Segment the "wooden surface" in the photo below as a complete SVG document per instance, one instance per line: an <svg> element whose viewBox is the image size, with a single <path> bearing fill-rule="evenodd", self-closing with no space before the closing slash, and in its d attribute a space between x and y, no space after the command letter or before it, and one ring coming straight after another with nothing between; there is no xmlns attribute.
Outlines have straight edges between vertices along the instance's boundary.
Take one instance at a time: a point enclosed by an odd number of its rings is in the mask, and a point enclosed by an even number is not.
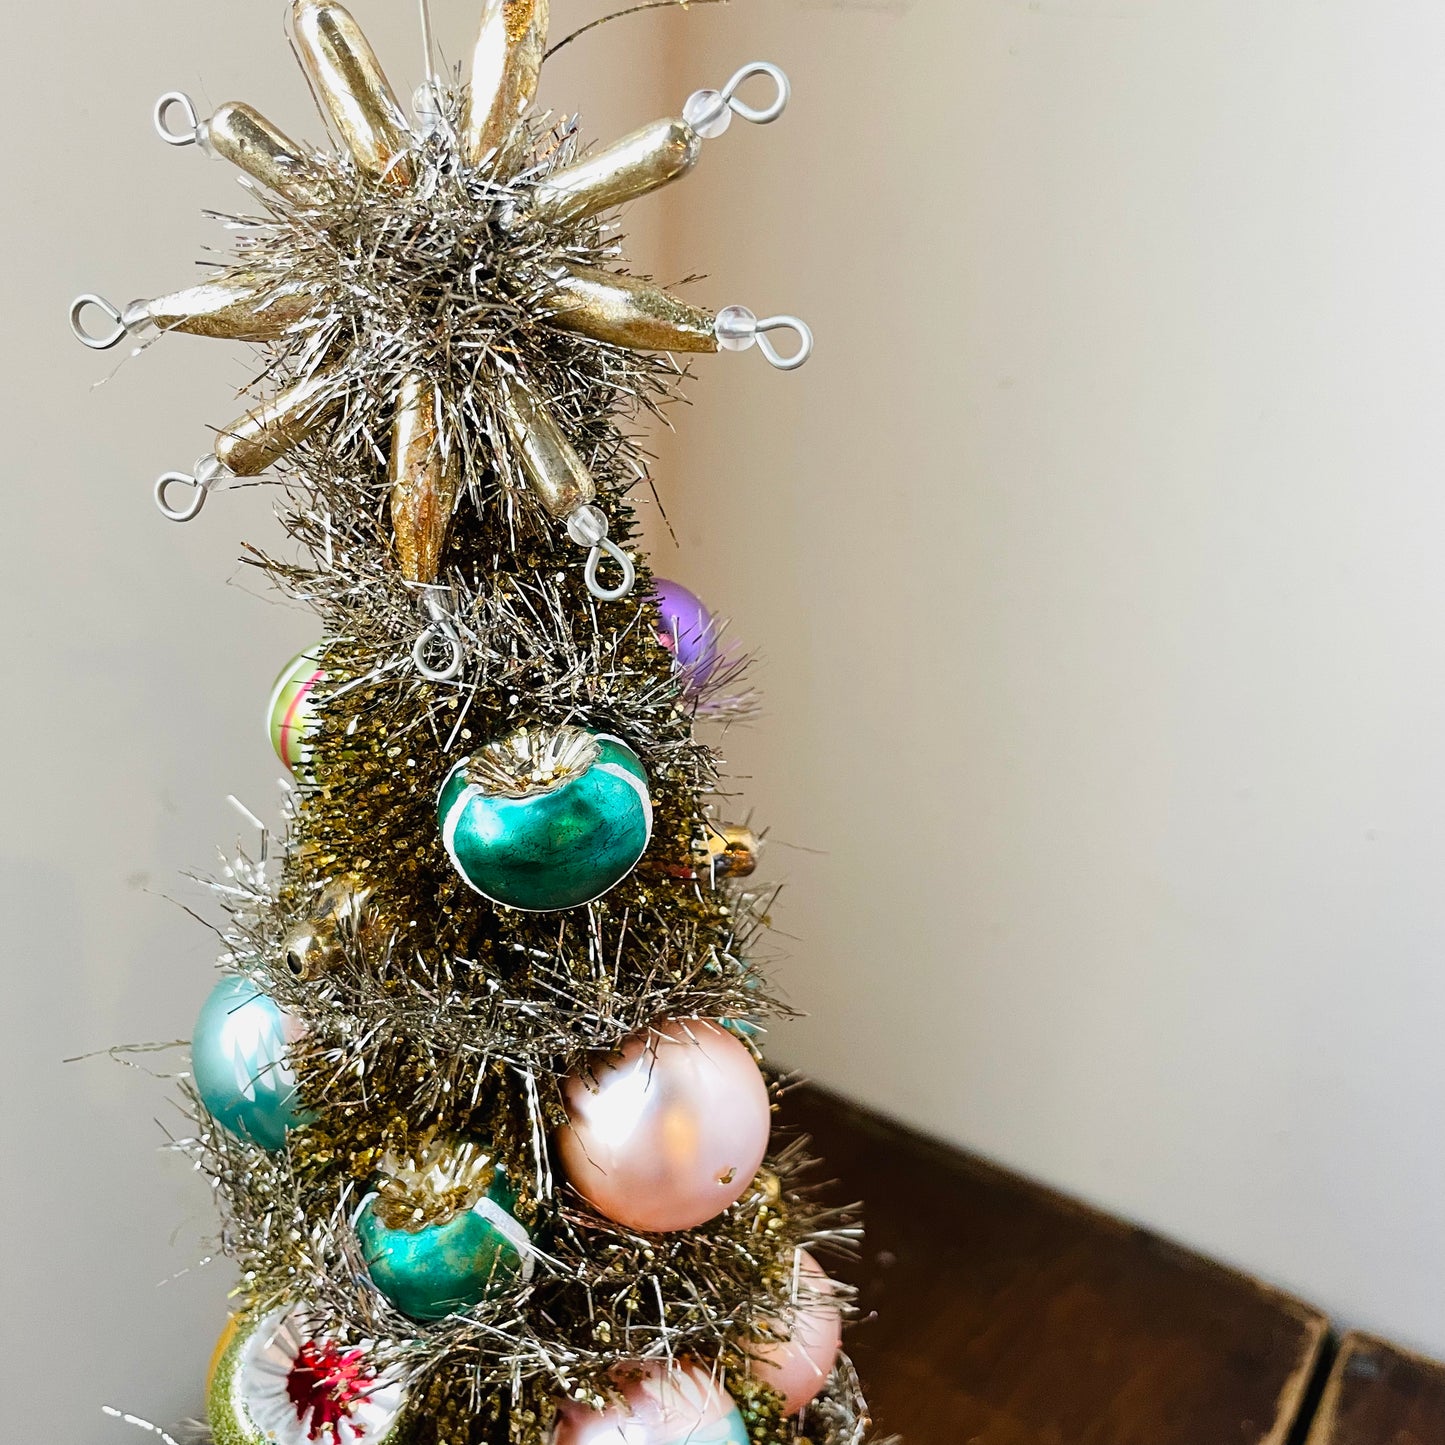
<svg viewBox="0 0 1445 1445"><path fill-rule="evenodd" d="M782 1119L814 1136L834 1202L865 1201L869 1234L860 1263L836 1271L860 1286L865 1320L851 1331L849 1346L868 1385L880 1435L896 1432L910 1445L1283 1445L1296 1431L1327 1333L1325 1317L1299 1302L1018 1178L899 1129L815 1090L790 1093Z"/></svg>
<svg viewBox="0 0 1445 1445"><path fill-rule="evenodd" d="M1308 1437L1308 1445L1445 1445L1445 1365L1418 1357L1371 1336L1353 1333L1342 1342Z"/></svg>

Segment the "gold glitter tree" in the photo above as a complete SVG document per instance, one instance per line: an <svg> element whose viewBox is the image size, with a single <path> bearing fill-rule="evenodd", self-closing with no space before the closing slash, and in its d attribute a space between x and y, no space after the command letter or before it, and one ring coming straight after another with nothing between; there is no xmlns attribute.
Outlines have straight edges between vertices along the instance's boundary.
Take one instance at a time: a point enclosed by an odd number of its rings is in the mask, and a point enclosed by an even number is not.
<svg viewBox="0 0 1445 1445"><path fill-rule="evenodd" d="M612 213L687 172L736 114L763 124L783 113L787 80L761 63L612 145L584 151L574 125L532 110L549 26L546 0L486 0L472 57L453 77L429 75L408 115L350 14L327 0L294 0L292 41L336 144L318 149L292 141L246 104L228 104L204 121L183 94L161 98L156 125L171 144L195 144L237 165L257 213L233 218L234 261L197 287L122 308L88 294L71 311L76 334L96 348L174 331L254 343L263 359L249 407L190 472L163 475L156 498L167 517L188 522L231 479L271 475L295 556L246 558L318 614L324 640L278 688L275 737L294 775L280 859L238 857L213 888L227 915L221 977L196 1029L189 1094L198 1130L181 1144L217 1183L224 1251L240 1266L239 1303L212 1370L210 1433L218 1441L583 1442L627 1422L629 1441L861 1443L869 1426L856 1379L835 1338L844 1297L806 1253L848 1248L855 1229L809 1199L803 1141L767 1142L767 1098L752 1043L760 1020L782 1013L752 957L765 921L753 835L714 816L719 760L695 727L736 707L740 663L722 655L711 624L660 608L626 494L647 477L634 422L667 402L683 374L676 355L757 347L781 370L806 361L813 340L800 320L697 307L625 271ZM755 109L738 92L767 83L772 103ZM798 345L784 354L770 338L790 328Z"/></svg>

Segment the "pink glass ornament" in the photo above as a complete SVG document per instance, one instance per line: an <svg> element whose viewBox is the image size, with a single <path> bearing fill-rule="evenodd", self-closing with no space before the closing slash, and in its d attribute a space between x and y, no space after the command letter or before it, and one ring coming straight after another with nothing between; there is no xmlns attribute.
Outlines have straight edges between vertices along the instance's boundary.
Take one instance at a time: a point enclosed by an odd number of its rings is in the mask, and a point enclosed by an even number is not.
<svg viewBox="0 0 1445 1445"><path fill-rule="evenodd" d="M670 1368L661 1364L642 1365L621 1382L622 1401L599 1412L579 1403L564 1406L553 1437L553 1445L747 1445L748 1437L739 1412L727 1394L697 1364L685 1363Z"/></svg>
<svg viewBox="0 0 1445 1445"><path fill-rule="evenodd" d="M558 1134L558 1151L568 1180L603 1216L629 1228L652 1233L692 1229L718 1216L748 1192L766 1153L772 1121L767 1087L751 1052L731 1033L715 1022L690 1019L667 1021L626 1041L618 1053L600 1058L588 1074L571 1077L563 1090L571 1123Z"/></svg>
<svg viewBox="0 0 1445 1445"><path fill-rule="evenodd" d="M775 1328L778 1336L788 1335L766 1345L750 1347L753 1375L784 1397L786 1415L795 1414L818 1397L830 1378L841 1347L842 1317L836 1286L809 1252L799 1251L793 1295L796 1310L790 1325L780 1321Z"/></svg>

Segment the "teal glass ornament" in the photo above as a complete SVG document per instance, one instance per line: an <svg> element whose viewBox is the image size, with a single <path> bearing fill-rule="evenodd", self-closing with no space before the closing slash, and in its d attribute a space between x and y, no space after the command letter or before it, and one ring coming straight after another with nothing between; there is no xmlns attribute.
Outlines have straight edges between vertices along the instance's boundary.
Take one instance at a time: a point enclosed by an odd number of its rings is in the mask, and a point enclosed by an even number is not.
<svg viewBox="0 0 1445 1445"><path fill-rule="evenodd" d="M286 1047L301 1035L295 1021L253 983L237 977L224 977L217 983L200 1012L192 1040L192 1068L194 1084L207 1109L229 1132L271 1151L283 1147L288 1130L307 1121L299 1109L295 1077L285 1062Z"/></svg>
<svg viewBox="0 0 1445 1445"><path fill-rule="evenodd" d="M392 1227L407 1216L408 1191L404 1180L395 1195L373 1194L361 1210L354 1225L372 1283L403 1313L416 1320L436 1320L463 1311L531 1279L536 1264L530 1234L515 1215L516 1197L500 1168L487 1167L478 1180L485 1187L469 1206L442 1221L415 1227ZM412 1168L412 1189L418 1179L453 1178L467 1167L467 1157L484 1164L487 1156L464 1144L443 1164L434 1156L419 1170Z"/></svg>
<svg viewBox="0 0 1445 1445"><path fill-rule="evenodd" d="M438 817L446 849L459 874L473 889L493 902L525 911L550 911L576 907L601 897L633 870L651 840L653 818L645 769L633 750L614 736L573 727L521 729L459 762L449 773L438 795Z"/></svg>

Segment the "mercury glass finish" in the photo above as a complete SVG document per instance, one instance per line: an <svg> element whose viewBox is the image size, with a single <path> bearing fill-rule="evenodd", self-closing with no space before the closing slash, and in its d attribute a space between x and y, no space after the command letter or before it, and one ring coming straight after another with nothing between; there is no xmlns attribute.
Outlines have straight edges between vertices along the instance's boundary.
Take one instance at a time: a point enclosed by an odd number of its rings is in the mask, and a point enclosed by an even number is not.
<svg viewBox="0 0 1445 1445"><path fill-rule="evenodd" d="M544 282L539 300L552 311L549 319L554 326L634 350L713 352L718 350L714 313L679 300L661 289L634 278L578 265L568 265Z"/></svg>
<svg viewBox="0 0 1445 1445"><path fill-rule="evenodd" d="M633 870L651 839L652 813L645 770L634 752L614 737L582 738L592 744L581 766L530 786L507 787L491 775L492 759L484 752L455 765L441 789L437 816L449 856L461 877L476 891L495 903L527 911L552 911L580 906L605 894Z"/></svg>
<svg viewBox="0 0 1445 1445"><path fill-rule="evenodd" d="M372 904L375 890L361 875L347 872L332 880L323 888L305 918L290 927L282 939L282 956L290 972L300 981L309 982L320 978L344 959L348 948L359 948L370 931L373 920Z"/></svg>
<svg viewBox="0 0 1445 1445"><path fill-rule="evenodd" d="M688 122L677 117L656 121L568 166L559 168L537 184L527 204L533 218L549 223L586 217L621 205L657 189L692 169L701 153L701 137Z"/></svg>
<svg viewBox="0 0 1445 1445"><path fill-rule="evenodd" d="M438 396L435 384L413 373L403 379L397 405L390 462L391 516L398 559L405 579L422 584L435 583L457 493L455 473L443 457L437 421Z"/></svg>
<svg viewBox="0 0 1445 1445"><path fill-rule="evenodd" d="M411 161L403 154L409 142L408 121L365 35L345 7L325 0L295 0L292 9L293 31L297 51L311 81L318 103L331 119L362 173L375 180L387 175L401 186L413 179Z"/></svg>
<svg viewBox="0 0 1445 1445"><path fill-rule="evenodd" d="M543 61L549 24L549 0L486 0L472 57L459 129L464 159L476 165L503 143L530 106L535 95Z"/></svg>
<svg viewBox="0 0 1445 1445"><path fill-rule="evenodd" d="M695 1363L685 1362L671 1367L661 1364L638 1365L619 1381L621 1401L599 1412L579 1403L564 1405L552 1445L748 1445L748 1434L741 1415L727 1394Z"/></svg>
<svg viewBox="0 0 1445 1445"><path fill-rule="evenodd" d="M502 414L510 436L517 450L531 487L550 515L562 520L597 497L594 479L549 409L526 383L513 375L499 374L498 379Z"/></svg>
<svg viewBox="0 0 1445 1445"><path fill-rule="evenodd" d="M606 1218L638 1231L663 1233L694 1228L718 1216L749 1191L765 1155L772 1121L767 1086L750 1050L717 1022L688 1019L668 1021L628 1040L618 1053L597 1059L588 1072L572 1077L563 1088L570 1123L556 1137L567 1181Z"/></svg>
<svg viewBox="0 0 1445 1445"><path fill-rule="evenodd" d="M333 381L329 373L322 372L295 384L222 430L215 447L215 457L236 476L257 476L306 438L326 419L336 402L328 393Z"/></svg>
<svg viewBox="0 0 1445 1445"><path fill-rule="evenodd" d="M727 878L738 878L750 876L756 871L760 847L757 837L749 828L739 825L709 826L706 842L699 850L697 860L700 868L715 881Z"/></svg>
<svg viewBox="0 0 1445 1445"><path fill-rule="evenodd" d="M798 1413L822 1392L836 1364L842 1341L842 1318L835 1284L810 1253L799 1251L793 1294L795 1311L790 1320L774 1322L773 1331L778 1337L773 1343L752 1347L752 1374L783 1396L787 1415Z"/></svg>
<svg viewBox="0 0 1445 1445"><path fill-rule="evenodd" d="M251 106L240 102L224 104L206 123L202 133L205 146L217 155L229 161L263 185L302 204L311 204L315 198L315 177L306 150L288 137Z"/></svg>
<svg viewBox="0 0 1445 1445"><path fill-rule="evenodd" d="M162 331L175 331L215 338L262 342L276 339L314 310L314 298L298 286L278 286L274 279L243 271L231 271L205 283L144 302L145 315L150 324Z"/></svg>
<svg viewBox="0 0 1445 1445"><path fill-rule="evenodd" d="M389 1228L379 1217L374 1199L362 1210L355 1227L370 1276L378 1288L401 1312L417 1320L435 1320L466 1310L485 1299L503 1293L531 1272L532 1256L528 1234L512 1213L517 1200L499 1170L480 1203L445 1222L413 1230Z"/></svg>

